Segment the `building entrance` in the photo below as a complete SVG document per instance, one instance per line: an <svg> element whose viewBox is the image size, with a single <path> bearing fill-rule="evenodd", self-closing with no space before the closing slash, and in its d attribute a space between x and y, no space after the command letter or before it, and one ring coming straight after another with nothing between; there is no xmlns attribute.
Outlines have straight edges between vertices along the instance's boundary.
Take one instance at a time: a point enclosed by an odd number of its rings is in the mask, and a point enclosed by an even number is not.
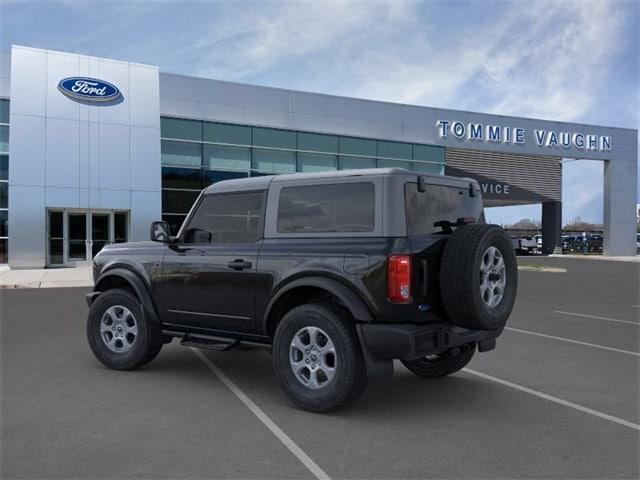
<svg viewBox="0 0 640 480"><path fill-rule="evenodd" d="M47 267L76 266L89 263L93 258L106 244L126 242L128 238L129 224L129 215L127 211L91 210L49 209L47 216L47 231L48 235L47 248Z"/></svg>

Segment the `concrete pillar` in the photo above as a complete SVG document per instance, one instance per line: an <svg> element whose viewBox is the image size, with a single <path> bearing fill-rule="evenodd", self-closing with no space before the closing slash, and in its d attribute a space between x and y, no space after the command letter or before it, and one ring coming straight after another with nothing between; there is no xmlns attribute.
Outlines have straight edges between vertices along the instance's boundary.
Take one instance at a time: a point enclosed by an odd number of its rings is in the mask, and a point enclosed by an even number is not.
<svg viewBox="0 0 640 480"><path fill-rule="evenodd" d="M544 254L561 253L561 240L562 218L562 203L558 201L552 201L542 203L542 239L543 241L542 250Z"/></svg>
<svg viewBox="0 0 640 480"><path fill-rule="evenodd" d="M637 143L626 147L627 156L613 159L605 162L604 173L604 197L603 201L604 211L604 237L603 254L611 256L636 256L636 215L637 193Z"/></svg>

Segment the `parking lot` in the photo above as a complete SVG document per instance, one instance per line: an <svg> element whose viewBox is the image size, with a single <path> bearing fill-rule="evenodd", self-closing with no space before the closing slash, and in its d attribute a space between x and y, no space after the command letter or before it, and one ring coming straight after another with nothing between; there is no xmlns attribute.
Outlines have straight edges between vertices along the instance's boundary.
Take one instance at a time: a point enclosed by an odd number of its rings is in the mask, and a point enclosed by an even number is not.
<svg viewBox="0 0 640 480"><path fill-rule="evenodd" d="M106 369L92 356L85 339L85 288L0 290L2 478L493 478L638 478L640 433L639 264L598 260L524 257L519 263L566 268L567 272L520 271L519 300L495 351L477 355L465 371L441 380L420 380L397 363L394 378L371 384L361 399L339 412L319 416L294 409L273 379L270 354L263 351L204 352L204 358L175 342L165 347L157 359L138 371L119 372Z"/></svg>

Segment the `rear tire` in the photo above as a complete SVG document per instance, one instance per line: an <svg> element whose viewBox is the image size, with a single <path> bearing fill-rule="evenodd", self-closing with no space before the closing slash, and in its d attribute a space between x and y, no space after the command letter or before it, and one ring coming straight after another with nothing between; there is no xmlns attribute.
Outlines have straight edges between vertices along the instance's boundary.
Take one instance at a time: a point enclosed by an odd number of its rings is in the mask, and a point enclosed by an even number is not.
<svg viewBox="0 0 640 480"><path fill-rule="evenodd" d="M425 378L440 378L449 375L458 371L465 367L471 360L475 352L475 344L467 344L460 348L454 348L440 355L424 357L417 360L409 361L401 360L402 364L409 370L416 375Z"/></svg>
<svg viewBox="0 0 640 480"><path fill-rule="evenodd" d="M362 394L367 384L366 366L358 339L353 318L343 308L330 304L305 304L292 309L283 318L276 331L273 344L273 359L275 375L291 401L301 409L313 412L325 412L339 408L353 401Z"/></svg>
<svg viewBox="0 0 640 480"><path fill-rule="evenodd" d="M131 370L148 363L156 357L162 348L162 338L157 325L150 322L145 318L140 302L129 290L119 289L113 289L100 294L91 306L87 321L87 336L90 347L95 356L101 363L109 368L119 370Z"/></svg>
<svg viewBox="0 0 640 480"><path fill-rule="evenodd" d="M496 225L474 224L458 228L447 241L441 263L440 280L440 287L443 303L449 319L454 323L464 328L483 330L498 330L503 328L514 306L517 288L517 261L511 241L502 228Z"/></svg>

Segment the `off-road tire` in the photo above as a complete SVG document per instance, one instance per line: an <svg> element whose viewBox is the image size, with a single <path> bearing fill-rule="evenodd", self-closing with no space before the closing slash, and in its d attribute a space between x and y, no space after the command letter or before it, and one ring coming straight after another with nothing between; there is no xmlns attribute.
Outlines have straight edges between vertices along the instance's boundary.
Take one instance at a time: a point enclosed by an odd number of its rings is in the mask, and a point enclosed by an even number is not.
<svg viewBox="0 0 640 480"><path fill-rule="evenodd" d="M367 383L366 367L356 331L354 321L347 310L332 304L303 304L287 312L277 327L272 348L274 371L277 379L292 402L303 410L320 413L336 409L346 405L360 396L366 387ZM305 327L318 327L327 333L334 345L336 352L335 375L323 388L314 390L303 385L296 377L290 364L291 346L294 335Z"/></svg>
<svg viewBox="0 0 640 480"><path fill-rule="evenodd" d="M426 357L411 361L402 360L402 364L409 370L416 375L425 378L440 378L449 375L458 371L465 367L471 360L475 352L475 344L469 344L459 348L454 348L440 355L436 358L431 358Z"/></svg>
<svg viewBox="0 0 640 480"><path fill-rule="evenodd" d="M498 330L503 328L514 306L517 288L517 262L511 240L499 225L473 224L458 228L450 237L445 247L441 263L440 278L440 290L446 313L452 322L464 328L483 330ZM480 265L489 246L499 250L504 261L506 276L506 282L501 301L491 308L485 303L480 290L480 282L481 276Z"/></svg>
<svg viewBox="0 0 640 480"><path fill-rule="evenodd" d="M148 363L156 357L162 348L162 338L158 326L145 319L140 301L130 291L123 289L111 289L99 295L93 303L90 309L87 320L87 337L91 350L99 361L109 368L117 370L131 370ZM124 306L134 315L137 326L137 334L135 340L128 351L121 353L111 351L104 342L100 330L100 325L104 314L111 306Z"/></svg>

